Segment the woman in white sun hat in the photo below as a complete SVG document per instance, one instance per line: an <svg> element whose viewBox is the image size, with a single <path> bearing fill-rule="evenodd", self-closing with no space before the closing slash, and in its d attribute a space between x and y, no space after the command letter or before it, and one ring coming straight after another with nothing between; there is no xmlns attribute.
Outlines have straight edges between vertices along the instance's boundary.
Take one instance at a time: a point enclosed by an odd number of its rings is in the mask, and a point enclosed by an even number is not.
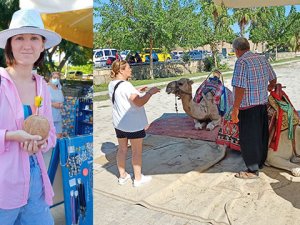
<svg viewBox="0 0 300 225"><path fill-rule="evenodd" d="M43 158L42 153L55 146L56 140L55 129L53 125L51 107L50 95L46 83L41 76L32 73L32 69L42 63L45 53L45 49L50 48L60 43L61 37L54 32L45 29L40 14L34 10L20 10L15 12L12 18L9 29L0 32L0 48L4 49L7 67L0 69L0 180L0 225L14 225L18 224L27 225L53 225L54 223L49 207L52 203L53 193ZM31 135L22 129L24 119L28 116L35 113L38 107L38 114L47 118L50 125L50 130L47 138L43 139L38 135ZM41 96L43 100L40 107L35 106L35 100L36 96Z"/></svg>

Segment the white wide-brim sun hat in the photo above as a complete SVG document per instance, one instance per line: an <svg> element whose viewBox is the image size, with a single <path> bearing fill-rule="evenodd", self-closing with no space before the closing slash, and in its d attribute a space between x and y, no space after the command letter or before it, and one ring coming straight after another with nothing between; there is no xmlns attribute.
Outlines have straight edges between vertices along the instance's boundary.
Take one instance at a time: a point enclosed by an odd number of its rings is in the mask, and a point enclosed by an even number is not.
<svg viewBox="0 0 300 225"><path fill-rule="evenodd" d="M51 48L57 45L61 42L61 36L58 34L52 31L45 29L44 26L41 16L39 12L33 9L22 9L24 10L19 10L14 13L10 24L9 28L0 32L0 48L4 49L8 39L16 35L21 34L37 34L42 36L45 37L45 49Z"/></svg>

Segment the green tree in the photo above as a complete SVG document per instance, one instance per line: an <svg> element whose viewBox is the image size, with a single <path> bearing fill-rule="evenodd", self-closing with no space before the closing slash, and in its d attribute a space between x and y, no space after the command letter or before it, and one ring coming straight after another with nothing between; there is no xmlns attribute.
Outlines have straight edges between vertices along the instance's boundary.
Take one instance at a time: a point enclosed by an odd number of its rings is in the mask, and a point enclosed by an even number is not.
<svg viewBox="0 0 300 225"><path fill-rule="evenodd" d="M268 9L265 7L260 7L262 8L257 8L255 11L255 16L256 20L252 22L249 29L250 31L250 39L257 47L258 43L263 43L266 41L265 38L265 31L266 29L261 25L268 22ZM263 46L264 48L264 45ZM263 50L264 52L264 49Z"/></svg>
<svg viewBox="0 0 300 225"><path fill-rule="evenodd" d="M13 13L19 9L19 0L1 0L0 3L0 13L1 11L0 18L0 30L8 29L10 21L12 17Z"/></svg>
<svg viewBox="0 0 300 225"><path fill-rule="evenodd" d="M291 26L291 34L289 42L289 47L290 45L291 50L295 52L300 51L300 12L296 12L296 10L295 6L292 6L290 12L290 19L294 21Z"/></svg>
<svg viewBox="0 0 300 225"><path fill-rule="evenodd" d="M218 49L218 44L224 42L231 43L235 36L233 31L230 26L233 22L232 18L228 15L228 10L225 6L221 6L215 5L212 0L200 0L201 5L202 5L201 9L201 13L203 18L203 27L202 34L205 41L203 44L209 44L211 48L215 64L218 68L219 64L217 59Z"/></svg>
<svg viewBox="0 0 300 225"><path fill-rule="evenodd" d="M178 45L186 49L192 49L206 44L206 40L204 30L205 29L204 24L204 20L201 12L200 11L200 5L198 4L193 11L189 12L188 17L187 15L187 20L189 20L188 25L188 26L180 20L176 21L177 25L181 31L178 36L177 38L178 42Z"/></svg>
<svg viewBox="0 0 300 225"><path fill-rule="evenodd" d="M61 43L53 48L46 51L46 56L45 63L39 67L39 72L44 75L48 75L53 71L62 71L62 70L66 63L72 64L72 65L76 66L85 65L89 63L92 63L92 50L89 48L83 47L63 39ZM55 53L59 53L62 57L60 61L61 62L55 63L53 60L53 56Z"/></svg>
<svg viewBox="0 0 300 225"><path fill-rule="evenodd" d="M9 26L10 21L12 17L13 13L19 9L19 0L1 0L0 3L0 31L8 28ZM0 49L0 65L1 67L5 67L5 60L4 53L2 49Z"/></svg>
<svg viewBox="0 0 300 225"><path fill-rule="evenodd" d="M190 23L189 17L195 6L194 1L189 0L183 1L175 0L177 1L147 0L111 0L107 3L104 3L99 0L97 0L99 7L95 7L95 15L100 17L101 19L99 23L95 25L96 34L95 35L95 47L113 47L119 49L123 49L140 50L144 48L150 48L150 78L153 79L153 68L152 49L155 47L163 47L169 50L182 40L182 33Z"/></svg>
<svg viewBox="0 0 300 225"><path fill-rule="evenodd" d="M250 29L250 39L256 42L268 42L268 48L275 51L275 56L277 60L277 56L278 48L282 46L286 46L289 42L292 33L293 25L297 18L292 11L286 16L286 7L270 7L266 8L263 8L261 12L258 14L259 18L256 23L253 24Z"/></svg>

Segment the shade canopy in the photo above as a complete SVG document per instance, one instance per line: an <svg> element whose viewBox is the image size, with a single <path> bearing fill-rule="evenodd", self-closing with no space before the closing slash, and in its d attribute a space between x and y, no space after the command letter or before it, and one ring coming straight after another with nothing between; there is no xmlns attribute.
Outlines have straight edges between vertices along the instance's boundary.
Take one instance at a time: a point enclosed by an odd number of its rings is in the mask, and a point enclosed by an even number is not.
<svg viewBox="0 0 300 225"><path fill-rule="evenodd" d="M226 7L231 8L247 8L260 7L275 6L292 5L296 5L300 4L300 0L213 0L215 4L220 5L223 3Z"/></svg>
<svg viewBox="0 0 300 225"><path fill-rule="evenodd" d="M64 39L83 46L91 48L93 47L93 0L53 0L49 1L39 0L20 0L20 8L23 9L33 8L41 12L42 18L46 29L54 31L61 35Z"/></svg>

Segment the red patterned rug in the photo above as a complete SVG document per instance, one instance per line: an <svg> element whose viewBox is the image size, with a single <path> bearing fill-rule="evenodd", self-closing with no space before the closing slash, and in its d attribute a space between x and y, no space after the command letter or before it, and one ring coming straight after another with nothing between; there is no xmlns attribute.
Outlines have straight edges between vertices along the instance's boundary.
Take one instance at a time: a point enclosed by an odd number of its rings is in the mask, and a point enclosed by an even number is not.
<svg viewBox="0 0 300 225"><path fill-rule="evenodd" d="M150 125L145 132L149 134L162 135L174 137L188 138L215 142L216 140L219 128L218 127L216 128L212 131L201 130L197 130L194 128L194 124L193 119L185 114L181 114L166 113L161 117L150 124Z"/></svg>

